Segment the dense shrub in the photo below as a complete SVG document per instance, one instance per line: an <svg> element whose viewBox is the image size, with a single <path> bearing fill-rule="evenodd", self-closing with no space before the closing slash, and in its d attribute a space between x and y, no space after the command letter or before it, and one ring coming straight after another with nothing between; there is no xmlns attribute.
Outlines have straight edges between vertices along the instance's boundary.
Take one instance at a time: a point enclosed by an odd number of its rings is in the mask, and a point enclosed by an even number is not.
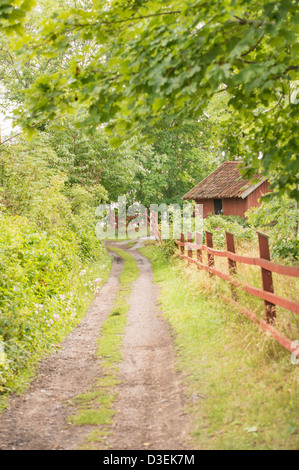
<svg viewBox="0 0 299 470"><path fill-rule="evenodd" d="M289 260L291 262L299 259L298 219L299 217L299 213L296 202L284 196L279 197L275 196L270 201L266 200L262 200L260 207L251 209L247 213L249 222L252 226L264 231L267 232L270 238L271 251L273 257Z"/></svg>
<svg viewBox="0 0 299 470"><path fill-rule="evenodd" d="M236 241L238 242L249 241L253 240L255 235L255 231L250 227L246 220L240 217L215 215L214 216L210 216L204 219L204 236L206 231L210 231L213 235L213 242L215 247L224 248L226 245L225 232L229 232L233 234Z"/></svg>
<svg viewBox="0 0 299 470"><path fill-rule="evenodd" d="M15 146L5 148L0 155L1 204L0 209L0 385L0 391L10 390L19 371L42 352L56 344L76 323L86 307L88 298L94 293L99 281L100 265L104 270L108 260L103 244L95 237L95 206L106 197L106 191L99 184L97 188L85 188L78 185L67 187L63 174L47 167L47 157L53 154L52 150L38 149L29 151L23 142Z"/></svg>

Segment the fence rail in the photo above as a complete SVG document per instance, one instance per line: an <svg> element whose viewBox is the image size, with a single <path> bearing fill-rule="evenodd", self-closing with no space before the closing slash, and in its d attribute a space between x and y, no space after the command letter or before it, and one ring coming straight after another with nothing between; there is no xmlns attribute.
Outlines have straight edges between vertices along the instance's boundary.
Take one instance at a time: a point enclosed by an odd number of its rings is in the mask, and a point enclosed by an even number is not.
<svg viewBox="0 0 299 470"><path fill-rule="evenodd" d="M131 216L127 216L124 218L120 218L117 214L114 220L114 215L112 210L110 210L110 224L118 230L121 225L124 225L127 233L132 232L139 232L141 227L140 222L145 224L144 225L146 237L149 233L150 237L152 234L161 246L162 244L162 238L160 229L159 224L158 213L154 211L149 211L145 208L145 212L141 214L136 214ZM133 223L131 227L127 227L129 223Z"/></svg>
<svg viewBox="0 0 299 470"><path fill-rule="evenodd" d="M136 214L131 216L127 216L124 218L120 218L117 214L115 217L115 228L118 230L121 224L125 225L126 229L127 232L134 231L134 232L138 230L139 232L140 224L140 220L144 219L145 221L146 233L150 223L150 219L147 208L143 214ZM129 222L130 223L133 222L133 225L130 227L128 227ZM136 220L136 224L134 226L134 220Z"/></svg>
<svg viewBox="0 0 299 470"><path fill-rule="evenodd" d="M273 285L272 272L286 276L299 277L299 268L286 266L272 262L270 258L269 244L267 235L257 231L258 235L260 258L239 255L235 253L234 235L226 231L226 250L217 250L213 248L213 237L210 232L206 232L206 245L202 245L202 235L198 233L195 234L195 244L192 240L192 233L187 231L187 240L182 233L180 240L175 240L175 242L180 248L179 257L193 264L209 273L210 276L216 275L231 284L231 288L232 298L226 297L222 297L225 301L231 303L252 321L259 324L263 329L268 332L285 348L299 358L299 348L295 349L294 342L278 331L274 326L276 318L276 306L280 306L296 314L299 314L299 305L298 303L275 294ZM262 285L264 289L260 289L240 281L235 278L237 271L237 263L257 266L261 268ZM240 288L250 294L263 300L265 309L265 320L259 319L254 313L243 307L237 301L237 292L236 288ZM227 258L228 264L229 274L223 272L215 267L215 257ZM204 265L202 254L204 250L207 254L208 263ZM196 258L193 257L193 252L196 252Z"/></svg>

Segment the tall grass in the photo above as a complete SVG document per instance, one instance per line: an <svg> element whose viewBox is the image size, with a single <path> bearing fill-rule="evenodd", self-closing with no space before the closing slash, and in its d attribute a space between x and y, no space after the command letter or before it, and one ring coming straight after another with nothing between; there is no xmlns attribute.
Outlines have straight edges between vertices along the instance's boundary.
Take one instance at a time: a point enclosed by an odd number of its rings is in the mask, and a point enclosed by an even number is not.
<svg viewBox="0 0 299 470"><path fill-rule="evenodd" d="M290 356L272 337L267 335L257 326L229 305L223 304L220 294L230 294L230 288L228 284L216 277L211 278L207 273L178 259L173 259L168 263L162 255L160 247L148 246L140 250L152 261L155 281L161 286L160 306L163 313L174 329L177 354L177 365L184 372L188 393L188 409L193 417L193 426L192 435L195 448L204 449L295 449L299 447L298 409L298 384L299 379L298 368L291 363ZM263 306L256 306L257 313L263 316Z"/></svg>
<svg viewBox="0 0 299 470"><path fill-rule="evenodd" d="M284 298L297 302L299 302L299 279L290 276L280 275L272 272L274 293ZM276 306L276 328L292 340L297 340L299 337L299 319L297 315L279 306ZM197 278L201 286L208 287L212 295L216 292L220 295L224 295L231 296L231 290L230 283L216 276L210 277L208 273L195 267L191 267L198 273ZM241 282L262 289L261 267L249 265L241 263L237 263L236 273L235 278ZM261 319L265 318L264 301L254 296L249 294L240 288L234 288L239 303L253 312ZM236 252L243 255L255 257L259 257L257 243L253 242L241 243L239 240L236 245ZM215 268L229 275L228 262L227 258L222 258L215 256L214 258ZM207 253L203 251L203 263L208 265ZM179 254L177 249L176 254Z"/></svg>

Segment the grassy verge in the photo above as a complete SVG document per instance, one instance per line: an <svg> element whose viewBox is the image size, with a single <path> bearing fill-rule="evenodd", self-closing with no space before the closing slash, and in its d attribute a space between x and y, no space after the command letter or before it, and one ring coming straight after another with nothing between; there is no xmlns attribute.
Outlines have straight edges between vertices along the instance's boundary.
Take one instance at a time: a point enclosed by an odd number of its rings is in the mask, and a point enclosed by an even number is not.
<svg viewBox="0 0 299 470"><path fill-rule="evenodd" d="M111 260L106 252L101 252L101 261L91 262L87 265L81 266L81 270L74 274L71 284L71 289L64 294L57 297L55 308L57 313L52 319L46 316L44 312L47 308L47 304L36 306L36 322L39 323L40 333L42 339L35 346L34 351L30 351L30 357L25 364L15 370L11 370L8 381L6 386L0 395L0 413L6 408L10 393L23 394L29 386L36 374L36 368L39 361L60 348L60 343L76 326L82 319L95 296L95 291L101 288L108 278L111 267ZM1 366L10 372L10 361Z"/></svg>
<svg viewBox="0 0 299 470"><path fill-rule="evenodd" d="M147 246L138 250L150 259L153 265L154 279L161 287L160 301L162 312L172 326L176 334L176 345L178 356L178 367L186 372L188 379L189 410L193 417L193 436L195 448L204 449L298 449L299 445L298 407L299 403L298 396L299 368L290 363L290 354L282 348L270 337L261 332L258 326L252 323L231 307L223 304L217 294L217 283L202 272L187 266L184 262L175 259L167 263L158 246Z"/></svg>
<svg viewBox="0 0 299 470"><path fill-rule="evenodd" d="M101 334L98 343L98 350L97 355L100 361L103 374L96 382L92 390L77 397L75 401L78 405L77 414L69 418L69 423L76 425L95 425L94 430L89 434L83 447L85 449L101 449L104 445L104 441L109 434L109 430L114 413L113 408L113 403L117 396L116 387L119 383L118 376L118 366L122 357L121 347L124 330L126 323L126 314L129 308L128 298L132 288L133 282L137 279L139 272L135 259L124 251L118 248L110 246L109 248L114 251L124 259L124 266L119 279L120 285L112 310L106 319L102 327Z"/></svg>

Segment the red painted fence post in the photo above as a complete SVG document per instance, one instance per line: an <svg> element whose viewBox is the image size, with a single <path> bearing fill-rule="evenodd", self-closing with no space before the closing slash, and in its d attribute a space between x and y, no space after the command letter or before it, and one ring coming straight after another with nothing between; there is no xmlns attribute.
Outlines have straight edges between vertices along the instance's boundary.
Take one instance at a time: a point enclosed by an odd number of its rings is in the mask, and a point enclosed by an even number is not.
<svg viewBox="0 0 299 470"><path fill-rule="evenodd" d="M187 234L187 241L190 243L192 243L192 233L188 231ZM188 246L187 250L187 254L188 258L192 258L192 249ZM189 259L188 262L189 264Z"/></svg>
<svg viewBox="0 0 299 470"><path fill-rule="evenodd" d="M109 218L110 226L110 230L115 230L115 214L113 208L112 210L110 205L109 208Z"/></svg>
<svg viewBox="0 0 299 470"><path fill-rule="evenodd" d="M213 248L213 238L212 233L206 231L206 241L207 247L212 248ZM213 255L209 253L207 254L208 260L208 266L210 267L214 267L214 255ZM209 270L209 275L211 276L213 275Z"/></svg>
<svg viewBox="0 0 299 470"><path fill-rule="evenodd" d="M235 253L234 235L228 232L226 232L226 245L227 251L232 252L230 253ZM236 273L236 261L233 260L228 257L228 261L229 273L231 275L235 275ZM235 286L231 285L231 288L232 298L236 300L237 296L236 290Z"/></svg>
<svg viewBox="0 0 299 470"><path fill-rule="evenodd" d="M148 237L148 209L145 209L145 236Z"/></svg>
<svg viewBox="0 0 299 470"><path fill-rule="evenodd" d="M257 232L259 245L260 258L265 259L270 261L270 256L269 243L268 236L260 232ZM262 280L263 290L269 292L274 293L273 281L272 276L272 272L265 269L261 267ZM265 307L266 321L269 323L274 323L276 316L276 312L275 305L268 301L264 300Z"/></svg>
<svg viewBox="0 0 299 470"><path fill-rule="evenodd" d="M155 227L156 213L153 211L151 211L150 216L150 233L151 237L152 235L156 237Z"/></svg>
<svg viewBox="0 0 299 470"><path fill-rule="evenodd" d="M202 246L202 234L198 232L196 232L195 237L195 242L197 246ZM197 249L196 251L197 255L197 261L202 264L202 251L201 249ZM199 269L199 266L198 267Z"/></svg>
<svg viewBox="0 0 299 470"><path fill-rule="evenodd" d="M181 237L180 239L181 243L182 243L184 244L180 246L181 254L182 255L184 255L185 247L184 248L185 238L183 233L181 233Z"/></svg>

